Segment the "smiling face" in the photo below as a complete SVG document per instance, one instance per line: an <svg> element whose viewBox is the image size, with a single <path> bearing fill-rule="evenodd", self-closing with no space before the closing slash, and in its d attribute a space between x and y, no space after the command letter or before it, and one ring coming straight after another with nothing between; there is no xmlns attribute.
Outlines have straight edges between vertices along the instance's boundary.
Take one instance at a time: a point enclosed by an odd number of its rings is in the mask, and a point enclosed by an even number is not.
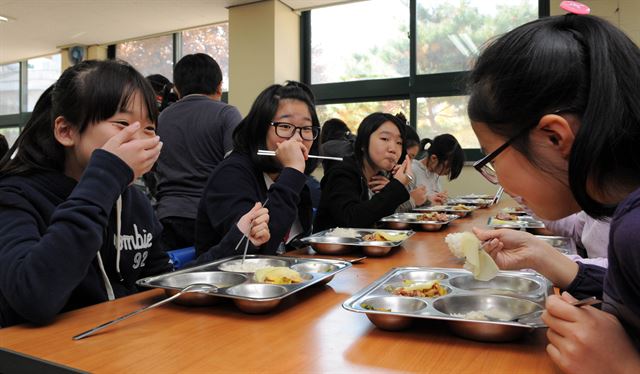
<svg viewBox="0 0 640 374"><path fill-rule="evenodd" d="M372 163L371 167L376 171L391 171L398 162L402 154L402 146L403 142L401 134L397 126L388 120L372 133L369 139L368 153Z"/></svg>
<svg viewBox="0 0 640 374"><path fill-rule="evenodd" d="M275 115L274 114L273 122L285 122L296 127L308 127L313 125L310 111L306 103L302 101L293 99L284 99L279 102L278 108ZM267 133L266 144L268 150L276 150L278 144L287 140L287 138L284 138L277 135L275 126L270 126L270 127ZM300 131L296 130L291 138L304 144L308 151L310 150L313 144L313 140L305 140L301 138Z"/></svg>
<svg viewBox="0 0 640 374"><path fill-rule="evenodd" d="M70 129L68 135L68 139L64 139L66 148L65 163L65 174L73 178L78 179L86 167L94 150L100 148L111 138L117 134L123 129L137 121L141 124L140 128L135 134L134 139L150 138L156 136L156 125L150 121L144 102L140 93L136 93L131 99L126 109L101 122L87 125L84 132L79 133L76 128Z"/></svg>
<svg viewBox="0 0 640 374"><path fill-rule="evenodd" d="M491 162L499 179L500 184L509 195L521 197L524 204L534 211L539 217L550 220L556 220L567 216L581 210L574 199L568 184L568 162L550 147L546 147L546 138L543 132L533 129L530 134L530 149L532 155L536 155L538 163L546 166L544 171L532 163L520 152L510 146L505 149ZM492 132L484 123L472 122L472 126L484 153L488 154L500 147L507 139Z"/></svg>

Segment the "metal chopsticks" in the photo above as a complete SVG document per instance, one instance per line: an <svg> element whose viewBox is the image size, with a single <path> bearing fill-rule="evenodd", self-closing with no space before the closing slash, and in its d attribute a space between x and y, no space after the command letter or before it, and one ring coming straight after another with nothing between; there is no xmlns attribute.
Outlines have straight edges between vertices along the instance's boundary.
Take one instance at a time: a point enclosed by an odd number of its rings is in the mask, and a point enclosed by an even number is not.
<svg viewBox="0 0 640 374"><path fill-rule="evenodd" d="M323 159L339 161L343 161L343 158L341 157L321 156L319 155L308 155L309 158ZM263 150L258 150L256 155L267 156L276 156L275 151Z"/></svg>

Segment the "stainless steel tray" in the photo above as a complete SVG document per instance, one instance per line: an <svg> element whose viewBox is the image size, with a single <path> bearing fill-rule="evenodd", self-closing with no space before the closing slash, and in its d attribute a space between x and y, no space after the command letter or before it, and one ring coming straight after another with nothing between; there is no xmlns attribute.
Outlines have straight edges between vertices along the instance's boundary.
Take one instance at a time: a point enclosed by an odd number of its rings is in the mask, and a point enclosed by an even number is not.
<svg viewBox="0 0 640 374"><path fill-rule="evenodd" d="M500 210L502 212L513 215L528 215L528 212L523 209L519 207L506 207Z"/></svg>
<svg viewBox="0 0 640 374"><path fill-rule="evenodd" d="M483 199L475 198L471 199L459 198L451 198L447 200L447 205L455 205L459 204L468 205L473 205L478 207L479 208L485 208L492 204L494 200L490 199Z"/></svg>
<svg viewBox="0 0 640 374"><path fill-rule="evenodd" d="M301 241L311 246L318 253L331 255L348 253L355 249L360 248L368 256L383 256L389 253L391 249L399 246L416 233L411 230L397 230L375 229L352 228L356 233L356 237L345 237L333 235L335 228L326 230L322 231L301 239ZM403 240L393 241L366 241L361 238L367 235L375 232L382 232L392 234L405 234L406 236Z"/></svg>
<svg viewBox="0 0 640 374"><path fill-rule="evenodd" d="M454 197L454 198L459 199L463 199L467 200L472 199L477 199L492 200L495 196L496 195L484 194L465 194L467 195L462 195Z"/></svg>
<svg viewBox="0 0 640 374"><path fill-rule="evenodd" d="M497 219L494 217L489 217L487 225L494 228L500 228L525 229L537 229L545 227L544 223L530 216L519 216L517 220L510 221Z"/></svg>
<svg viewBox="0 0 640 374"><path fill-rule="evenodd" d="M422 207L417 207L412 210L415 212L439 212L449 214L455 214L461 218L465 217L469 215L479 207L470 205L459 204L457 205L442 205ZM464 206L464 209L456 208L459 205Z"/></svg>
<svg viewBox="0 0 640 374"><path fill-rule="evenodd" d="M436 231L447 225L459 217L458 215L452 214L447 214L449 220L445 221L421 220L418 219L420 215L425 213L395 213L391 215L383 218L379 221L387 227L394 229L406 229L411 228L426 231Z"/></svg>
<svg viewBox="0 0 640 374"><path fill-rule="evenodd" d="M242 260L242 256L229 257L194 267L173 272L141 279L136 282L139 286L164 289L168 295L173 295L190 284L197 283L213 284L219 288L215 291L206 294L196 293L188 293L178 298L177 302L186 305L212 305L226 298L232 299L238 308L247 313L263 313L274 309L284 298L312 285L328 283L336 274L352 266L349 262L337 260L278 256L246 255L245 264L252 264L257 267L278 266L288 267L299 272L304 280L300 283L280 285L256 282L253 272L246 272L224 271Z"/></svg>
<svg viewBox="0 0 640 374"><path fill-rule="evenodd" d="M434 319L447 321L455 333L468 338L487 341L505 341L514 339L535 328L544 326L538 318L525 321L485 321L466 318L465 314L474 311L487 311L493 309L511 317L527 312L542 311L547 295L554 293L549 281L537 273L521 271L500 271L495 278L488 282L476 281L470 272L462 269L419 267L402 267L392 269L380 278L342 303L344 309L358 313L365 313L372 323L383 329L394 330L405 328L415 319ZM415 282L425 282L436 280L447 290L447 295L429 298L396 296L386 288L400 286L407 280ZM377 308L382 310L369 310L364 306Z"/></svg>
<svg viewBox="0 0 640 374"><path fill-rule="evenodd" d="M546 242L556 249L562 253L567 254L575 254L576 252L575 244L572 238L560 236L556 236L534 235L538 238Z"/></svg>

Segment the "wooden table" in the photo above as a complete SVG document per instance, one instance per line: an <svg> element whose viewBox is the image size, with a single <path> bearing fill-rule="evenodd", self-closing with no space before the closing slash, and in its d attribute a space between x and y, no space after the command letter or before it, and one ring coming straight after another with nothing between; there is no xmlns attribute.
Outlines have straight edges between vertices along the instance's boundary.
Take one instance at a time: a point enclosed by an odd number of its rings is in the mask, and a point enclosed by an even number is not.
<svg viewBox="0 0 640 374"><path fill-rule="evenodd" d="M130 319L83 340L73 341L71 336L164 297L162 290L153 290L63 314L51 326L39 327L23 325L0 329L0 347L90 372L371 372L498 373L546 373L558 371L545 353L546 338L544 330L538 330L519 341L507 343L485 343L462 339L450 333L442 321L418 320L407 330L399 332L382 331L371 324L364 314L348 312L341 307L341 303L395 266L460 267L460 263L452 257L443 240L447 233L469 230L474 226L484 226L488 216L496 212L499 207L477 210L468 218L456 220L447 229L437 232L419 233L385 257L370 258L337 275L327 286L309 288L288 298L274 311L265 315L250 315L242 313L230 302L210 307L186 307L170 304ZM287 255L311 255L312 250L300 250Z"/></svg>

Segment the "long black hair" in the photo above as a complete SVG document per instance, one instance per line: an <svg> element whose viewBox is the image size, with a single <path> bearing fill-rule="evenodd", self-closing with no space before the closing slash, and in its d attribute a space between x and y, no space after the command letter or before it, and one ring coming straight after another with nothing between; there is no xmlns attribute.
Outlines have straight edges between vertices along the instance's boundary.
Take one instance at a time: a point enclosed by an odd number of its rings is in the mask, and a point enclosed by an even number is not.
<svg viewBox="0 0 640 374"><path fill-rule="evenodd" d="M364 118L358 128L354 149L354 157L359 166L363 168L365 159L370 165L373 165L373 161L370 156L369 151L369 145L371 136L380 126L386 122L392 122L398 129L402 139L402 151L398 162L400 163L404 160L406 153L406 124L402 122L399 118L389 113L377 112L370 114Z"/></svg>
<svg viewBox="0 0 640 374"><path fill-rule="evenodd" d="M441 134L432 139L425 138L420 141L421 158L427 158L434 154L438 160L437 166L439 166L447 164L449 168L448 179L453 180L459 176L464 165L465 157L463 149L455 137L450 134ZM429 143L430 147L426 147Z"/></svg>
<svg viewBox="0 0 640 374"><path fill-rule="evenodd" d="M607 193L622 185L626 187L640 182L640 154L637 149L640 139L640 51L626 35L608 22L596 17L570 14L563 16L547 17L522 25L491 43L480 56L470 76L470 95L468 113L471 120L486 123L492 131L505 137L510 137L527 127L531 129L537 125L541 117L548 113L567 112L577 115L581 124L575 136L569 159L569 185L578 204L590 215L596 217L612 214L614 207L595 202L587 190L588 180L597 190ZM542 170L545 170L530 152L528 135L513 142L513 147L527 157Z"/></svg>
<svg viewBox="0 0 640 374"><path fill-rule="evenodd" d="M312 126L321 129L314 103L314 96L309 87L302 83L288 80L285 85L274 84L268 87L259 94L247 115L236 128L233 134L234 150L249 155L260 170L267 173L280 171L282 167L274 157L257 155L258 149L266 149L266 139L268 131L278 109L281 100L296 100L304 102L307 106L311 115ZM305 174L309 174L317 165L317 159L308 159L306 163ZM308 154L318 154L319 140L315 139Z"/></svg>
<svg viewBox="0 0 640 374"><path fill-rule="evenodd" d="M145 78L126 62L114 60L101 61L89 60L80 63L65 70L59 79L40 96L24 129L10 150L0 161L0 174L23 174L38 170L63 171L65 162L64 147L55 139L53 128L55 119L61 115L82 134L88 126L105 120L128 107L135 94L140 93L143 104L148 113L149 120L156 123L158 113L153 89ZM17 151L14 159L9 157Z"/></svg>

